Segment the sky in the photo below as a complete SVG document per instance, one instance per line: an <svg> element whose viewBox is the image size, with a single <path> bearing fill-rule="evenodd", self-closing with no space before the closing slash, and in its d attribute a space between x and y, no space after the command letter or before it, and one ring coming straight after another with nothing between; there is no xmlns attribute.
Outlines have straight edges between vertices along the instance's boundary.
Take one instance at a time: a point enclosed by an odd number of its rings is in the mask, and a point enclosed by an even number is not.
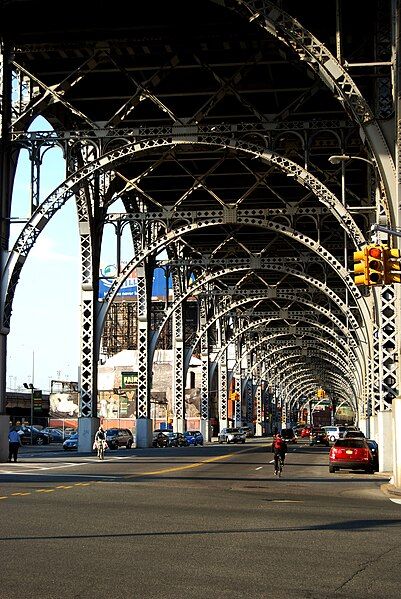
<svg viewBox="0 0 401 599"><path fill-rule="evenodd" d="M79 350L80 344L80 272L79 239L74 198L71 198L53 217L39 236L24 265L14 298L10 332L8 336L7 390L23 390L23 383L33 383L36 388L49 391L51 379L78 381ZM25 149L20 155L14 187L11 217L22 219L28 217L30 197L30 165ZM60 148L51 148L44 153L41 174L41 201L65 179L65 163ZM105 232L101 262L115 264L115 235L111 228ZM29 130L51 130L50 125L39 116ZM23 225L14 223L11 227L11 248ZM122 205L119 200L113 206L112 212L124 212ZM126 259L125 255L130 249L124 248L122 257Z"/></svg>

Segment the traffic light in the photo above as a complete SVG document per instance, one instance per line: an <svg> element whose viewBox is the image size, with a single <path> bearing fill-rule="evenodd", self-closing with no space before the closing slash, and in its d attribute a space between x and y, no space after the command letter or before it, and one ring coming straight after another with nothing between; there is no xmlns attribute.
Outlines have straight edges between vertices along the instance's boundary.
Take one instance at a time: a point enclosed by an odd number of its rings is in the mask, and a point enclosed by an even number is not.
<svg viewBox="0 0 401 599"><path fill-rule="evenodd" d="M381 245L375 244L371 244L367 246L367 277L368 281L367 285L372 286L379 285L383 285L385 277L385 247Z"/></svg>
<svg viewBox="0 0 401 599"><path fill-rule="evenodd" d="M354 252L353 256L354 262L354 281L357 286L362 285L368 285L368 270L367 272L368 257L367 256L368 246L364 246L361 250Z"/></svg>
<svg viewBox="0 0 401 599"><path fill-rule="evenodd" d="M385 284L400 283L401 281L400 253L400 250L395 248L386 248L384 251L384 257L385 267L384 278Z"/></svg>
<svg viewBox="0 0 401 599"><path fill-rule="evenodd" d="M317 397L320 398L324 398L326 395L325 390L321 388L317 389Z"/></svg>

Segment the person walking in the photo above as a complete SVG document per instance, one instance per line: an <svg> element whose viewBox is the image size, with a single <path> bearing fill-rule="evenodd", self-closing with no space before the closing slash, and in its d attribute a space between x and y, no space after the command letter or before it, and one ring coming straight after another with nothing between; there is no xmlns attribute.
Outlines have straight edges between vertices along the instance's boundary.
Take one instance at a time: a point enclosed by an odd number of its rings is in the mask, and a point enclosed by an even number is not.
<svg viewBox="0 0 401 599"><path fill-rule="evenodd" d="M15 428L16 427L12 427L9 432L8 436L9 446L9 453L8 462L12 461L17 462L18 452L19 448L21 444L20 436Z"/></svg>
<svg viewBox="0 0 401 599"><path fill-rule="evenodd" d="M105 432L101 424L95 435L95 439L94 440L97 450L97 457L101 460L105 459L104 458L104 452L106 444L106 437Z"/></svg>

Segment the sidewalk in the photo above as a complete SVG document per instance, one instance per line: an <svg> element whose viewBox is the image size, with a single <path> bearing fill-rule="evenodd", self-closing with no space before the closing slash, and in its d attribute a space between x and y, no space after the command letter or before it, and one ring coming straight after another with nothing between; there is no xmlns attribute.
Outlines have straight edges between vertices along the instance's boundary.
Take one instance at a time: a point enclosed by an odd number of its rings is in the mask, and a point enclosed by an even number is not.
<svg viewBox="0 0 401 599"><path fill-rule="evenodd" d="M35 454L40 454L42 453L64 451L61 443L52 443L47 445L22 445L19 450L18 455Z"/></svg>
<svg viewBox="0 0 401 599"><path fill-rule="evenodd" d="M382 484L380 487L381 491L389 498L392 499L397 499L401 501L401 488L399 487L395 487L393 483L393 479L392 474L391 472L387 472L383 473L379 473L382 475L388 475L389 479L389 483Z"/></svg>

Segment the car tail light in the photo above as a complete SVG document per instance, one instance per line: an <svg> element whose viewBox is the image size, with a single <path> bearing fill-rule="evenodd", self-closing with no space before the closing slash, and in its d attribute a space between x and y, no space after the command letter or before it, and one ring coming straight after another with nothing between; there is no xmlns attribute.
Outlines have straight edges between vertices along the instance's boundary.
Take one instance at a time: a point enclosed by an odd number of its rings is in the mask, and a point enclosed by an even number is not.
<svg viewBox="0 0 401 599"><path fill-rule="evenodd" d="M369 449L363 448L357 448L355 451L355 457L363 461L368 461L371 459L371 455Z"/></svg>

